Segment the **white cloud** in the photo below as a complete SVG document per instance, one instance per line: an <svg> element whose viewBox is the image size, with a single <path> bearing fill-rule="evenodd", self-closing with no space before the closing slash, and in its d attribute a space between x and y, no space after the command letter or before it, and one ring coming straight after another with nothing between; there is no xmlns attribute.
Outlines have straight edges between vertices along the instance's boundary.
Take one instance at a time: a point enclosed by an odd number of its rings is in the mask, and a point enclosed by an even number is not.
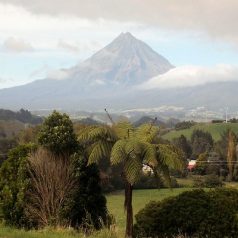
<svg viewBox="0 0 238 238"><path fill-rule="evenodd" d="M122 22L135 22L150 25L158 25L156 26L172 29L187 29L209 33L208 34L212 37L223 39L234 42L238 42L238 27L237 29L238 16L237 12L238 8L238 0L198 0L194 1L188 0L172 0L168 1L162 0L123 0L119 1L103 0L91 0L87 1L69 0L65 1L61 0L39 1L40 0L0 0L3 3L14 4L23 7L36 14L45 14L57 16L67 16L93 20L103 19Z"/></svg>
<svg viewBox="0 0 238 238"><path fill-rule="evenodd" d="M227 65L223 64L224 65L218 65L211 67L206 67L190 65L178 67L173 69L162 75L152 78L138 87L140 89L146 90L158 88L159 89L173 88L188 87L202 85L209 83L217 82L238 81L238 66Z"/></svg>
<svg viewBox="0 0 238 238"><path fill-rule="evenodd" d="M73 43L63 40L59 40L58 44L58 48L65 50L71 53L81 53L83 54L87 52L93 52L98 50L102 48L103 46L103 45L96 41L77 41L77 43Z"/></svg>
<svg viewBox="0 0 238 238"><path fill-rule="evenodd" d="M59 51L59 46L63 49L73 49L79 48L79 52L84 54L87 50L87 55L95 52L99 47L108 43L108 39L112 39L118 35L122 31L129 31L132 29L137 29L138 25L130 22L109 21L102 19L89 19L74 15L59 15L59 16L44 14L36 14L28 10L22 6L16 5L4 4L0 1L0 41L4 41L8 37L14 36L17 39L27 39L28 42L34 46L35 51Z"/></svg>
<svg viewBox="0 0 238 238"><path fill-rule="evenodd" d="M57 80L63 80L69 77L71 73L71 71L69 70L62 69L58 70L53 70L48 72L47 78Z"/></svg>
<svg viewBox="0 0 238 238"><path fill-rule="evenodd" d="M34 50L31 44L27 42L22 39L18 39L13 37L10 37L6 39L3 44L3 49L7 51L14 52L19 52L19 53L21 52L32 51Z"/></svg>
<svg viewBox="0 0 238 238"><path fill-rule="evenodd" d="M70 52L75 53L79 52L79 50L80 50L78 46L71 44L63 40L59 40L58 45L58 47L66 50Z"/></svg>

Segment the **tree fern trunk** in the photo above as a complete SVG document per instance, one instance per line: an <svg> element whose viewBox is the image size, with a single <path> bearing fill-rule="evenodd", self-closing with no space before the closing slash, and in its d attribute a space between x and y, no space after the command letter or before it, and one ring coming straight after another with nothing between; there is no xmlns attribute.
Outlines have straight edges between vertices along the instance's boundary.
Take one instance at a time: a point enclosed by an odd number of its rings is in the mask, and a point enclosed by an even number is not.
<svg viewBox="0 0 238 238"><path fill-rule="evenodd" d="M126 224L126 229L125 238L132 238L133 230L133 217L132 200L132 193L133 187L130 183L126 181L125 186L125 207L127 215Z"/></svg>

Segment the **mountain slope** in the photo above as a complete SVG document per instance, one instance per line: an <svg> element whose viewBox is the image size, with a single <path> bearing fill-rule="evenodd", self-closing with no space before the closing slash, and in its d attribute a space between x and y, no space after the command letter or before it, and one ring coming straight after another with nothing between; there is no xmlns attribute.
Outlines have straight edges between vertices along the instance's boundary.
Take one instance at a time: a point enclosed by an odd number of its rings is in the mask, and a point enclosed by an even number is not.
<svg viewBox="0 0 238 238"><path fill-rule="evenodd" d="M13 109L17 109L23 107L30 109L49 109L54 108L75 109L76 107L89 110L95 108L98 99L106 101L112 96L123 96L122 93L128 92L132 86L136 85L152 77L166 72L173 67L165 58L155 52L147 45L133 36L129 33L121 33L114 41L85 61L78 65L70 69L64 70L65 78L60 80L52 79L48 79L38 80L26 85L0 90L0 95L1 107Z"/></svg>

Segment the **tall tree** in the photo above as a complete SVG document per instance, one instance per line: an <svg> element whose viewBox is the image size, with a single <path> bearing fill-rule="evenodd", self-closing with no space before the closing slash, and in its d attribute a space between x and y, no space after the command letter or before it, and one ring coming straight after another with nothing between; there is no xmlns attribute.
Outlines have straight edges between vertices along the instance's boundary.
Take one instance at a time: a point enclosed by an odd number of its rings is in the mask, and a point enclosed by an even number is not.
<svg viewBox="0 0 238 238"><path fill-rule="evenodd" d="M65 114L62 114L56 111L54 111L51 115L46 118L43 124L38 137L39 144L48 149L56 154L69 154L74 153L77 147L77 141L76 136L73 129L73 124L68 115L64 113Z"/></svg>
<svg viewBox="0 0 238 238"><path fill-rule="evenodd" d="M169 168L176 168L174 169L182 168L183 164L182 160L180 159L183 155L180 150L170 145L163 145L157 144L158 140L158 128L150 124L140 126L139 128L134 128L129 122L121 122L111 127L107 126L100 126L88 128L79 136L79 140L88 148L89 156L89 164L94 163L98 163L100 159L107 158L110 156L111 165L122 165L122 169L121 174L125 184L125 196L124 207L127 213L125 237L132 237L133 229L132 191L133 190L133 186L138 180L142 172L143 165L149 165L156 175L162 173L168 182L170 183Z"/></svg>
<svg viewBox="0 0 238 238"><path fill-rule="evenodd" d="M192 150L191 146L188 141L186 137L183 135L180 136L180 137L173 139L172 143L183 151L186 157L186 159L190 158L191 154L192 154Z"/></svg>
<svg viewBox="0 0 238 238"><path fill-rule="evenodd" d="M197 129L198 130L194 130L191 136L191 142L193 155L196 159L201 153L207 152L211 152L210 151L213 147L213 139L210 133Z"/></svg>
<svg viewBox="0 0 238 238"><path fill-rule="evenodd" d="M228 177L231 182L234 179L236 175L237 159L237 153L236 149L237 145L237 138L235 134L235 133L230 130L229 131L228 136L228 140L227 157L227 164L229 173Z"/></svg>

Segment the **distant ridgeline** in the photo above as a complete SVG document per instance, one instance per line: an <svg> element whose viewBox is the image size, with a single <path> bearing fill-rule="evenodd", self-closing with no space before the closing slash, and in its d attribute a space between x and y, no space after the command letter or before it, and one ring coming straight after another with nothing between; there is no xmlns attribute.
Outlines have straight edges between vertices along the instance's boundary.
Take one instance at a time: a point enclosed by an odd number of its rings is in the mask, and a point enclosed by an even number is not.
<svg viewBox="0 0 238 238"><path fill-rule="evenodd" d="M20 111L16 112L10 110L0 109L0 120L4 120L9 121L15 120L19 121L23 123L27 123L35 125L38 124L42 123L43 119L41 117L33 115L27 110L21 109Z"/></svg>

